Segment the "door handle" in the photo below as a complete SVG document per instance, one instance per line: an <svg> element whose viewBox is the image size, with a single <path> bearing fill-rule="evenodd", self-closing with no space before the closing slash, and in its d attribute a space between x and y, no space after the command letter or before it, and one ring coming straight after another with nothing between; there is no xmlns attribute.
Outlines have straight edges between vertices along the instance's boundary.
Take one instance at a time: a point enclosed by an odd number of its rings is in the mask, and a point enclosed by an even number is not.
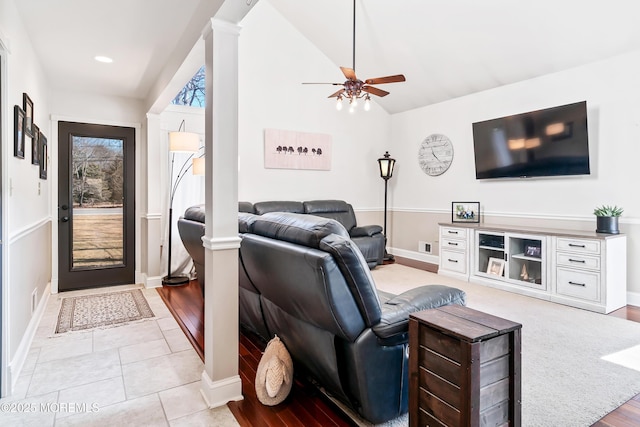
<svg viewBox="0 0 640 427"><path fill-rule="evenodd" d="M69 217L67 216L65 216L61 218L62 223L63 222L67 222L69 221Z"/></svg>

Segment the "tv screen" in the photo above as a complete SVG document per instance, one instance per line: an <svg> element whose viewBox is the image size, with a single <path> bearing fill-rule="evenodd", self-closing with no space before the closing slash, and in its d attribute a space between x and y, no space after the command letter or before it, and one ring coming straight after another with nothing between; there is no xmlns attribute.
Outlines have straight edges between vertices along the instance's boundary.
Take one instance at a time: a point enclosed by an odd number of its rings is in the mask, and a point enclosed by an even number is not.
<svg viewBox="0 0 640 427"><path fill-rule="evenodd" d="M586 101L474 123L473 132L476 173L476 179L520 177L534 177L576 175L586 175L590 174L587 123Z"/></svg>

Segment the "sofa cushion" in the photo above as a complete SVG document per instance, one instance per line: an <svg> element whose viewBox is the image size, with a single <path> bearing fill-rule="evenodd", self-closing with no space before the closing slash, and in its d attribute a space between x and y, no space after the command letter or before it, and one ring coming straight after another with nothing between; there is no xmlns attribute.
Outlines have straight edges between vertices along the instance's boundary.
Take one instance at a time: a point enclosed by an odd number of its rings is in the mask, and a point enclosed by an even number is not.
<svg viewBox="0 0 640 427"><path fill-rule="evenodd" d="M253 205L255 214L261 215L272 212L281 212L300 213L300 214L304 213L304 208L302 202L294 201L264 201L262 202L258 202Z"/></svg>
<svg viewBox="0 0 640 427"><path fill-rule="evenodd" d="M243 201L239 201L238 206L238 211L240 212L251 213L255 213L253 204L250 202Z"/></svg>
<svg viewBox="0 0 640 427"><path fill-rule="evenodd" d="M252 213L238 212L238 221L239 233L247 233L252 232L253 223L260 217Z"/></svg>
<svg viewBox="0 0 640 427"><path fill-rule="evenodd" d="M198 222L205 223L205 204L200 204L187 208L184 214L184 219L190 220Z"/></svg>
<svg viewBox="0 0 640 427"><path fill-rule="evenodd" d="M348 239L349 235L343 226L337 221L327 218L323 218L310 215L281 212L272 212L260 216L256 218L253 224L253 233L259 235L293 243L313 248L318 248L322 239L328 235L335 234Z"/></svg>
<svg viewBox="0 0 640 427"><path fill-rule="evenodd" d="M308 214L334 219L339 222L349 231L356 226L356 218L352 206L344 201L340 200L316 200L312 201L307 201L303 203L304 207L304 212Z"/></svg>

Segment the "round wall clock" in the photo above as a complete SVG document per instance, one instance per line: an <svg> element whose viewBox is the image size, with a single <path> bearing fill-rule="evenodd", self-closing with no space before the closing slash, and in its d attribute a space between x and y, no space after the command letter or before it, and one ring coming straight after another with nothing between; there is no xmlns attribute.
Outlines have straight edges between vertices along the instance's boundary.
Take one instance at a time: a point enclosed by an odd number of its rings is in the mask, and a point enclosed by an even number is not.
<svg viewBox="0 0 640 427"><path fill-rule="evenodd" d="M425 173L431 176L438 176L447 171L453 161L454 153L453 146L450 140L447 136L440 134L433 134L428 136L422 141L418 154L418 161L421 168Z"/></svg>

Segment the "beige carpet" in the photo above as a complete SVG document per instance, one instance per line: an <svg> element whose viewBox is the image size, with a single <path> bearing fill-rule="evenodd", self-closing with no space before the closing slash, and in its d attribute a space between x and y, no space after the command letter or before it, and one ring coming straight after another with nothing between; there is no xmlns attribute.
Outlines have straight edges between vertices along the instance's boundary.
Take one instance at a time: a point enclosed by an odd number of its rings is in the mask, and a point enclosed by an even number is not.
<svg viewBox="0 0 640 427"><path fill-rule="evenodd" d="M514 321L522 324L522 419L524 427L581 427L590 425L640 392L640 323L595 313L470 283L464 282L396 264L377 267L372 273L379 289L394 293L399 293L417 286L429 284L443 284L459 288L467 292L467 305L472 308ZM385 424L389 426L405 426L409 424L406 416Z"/></svg>
<svg viewBox="0 0 640 427"><path fill-rule="evenodd" d="M55 331L56 334L74 331L82 331L95 328L116 326L155 317L140 289L63 298L61 304Z"/></svg>

